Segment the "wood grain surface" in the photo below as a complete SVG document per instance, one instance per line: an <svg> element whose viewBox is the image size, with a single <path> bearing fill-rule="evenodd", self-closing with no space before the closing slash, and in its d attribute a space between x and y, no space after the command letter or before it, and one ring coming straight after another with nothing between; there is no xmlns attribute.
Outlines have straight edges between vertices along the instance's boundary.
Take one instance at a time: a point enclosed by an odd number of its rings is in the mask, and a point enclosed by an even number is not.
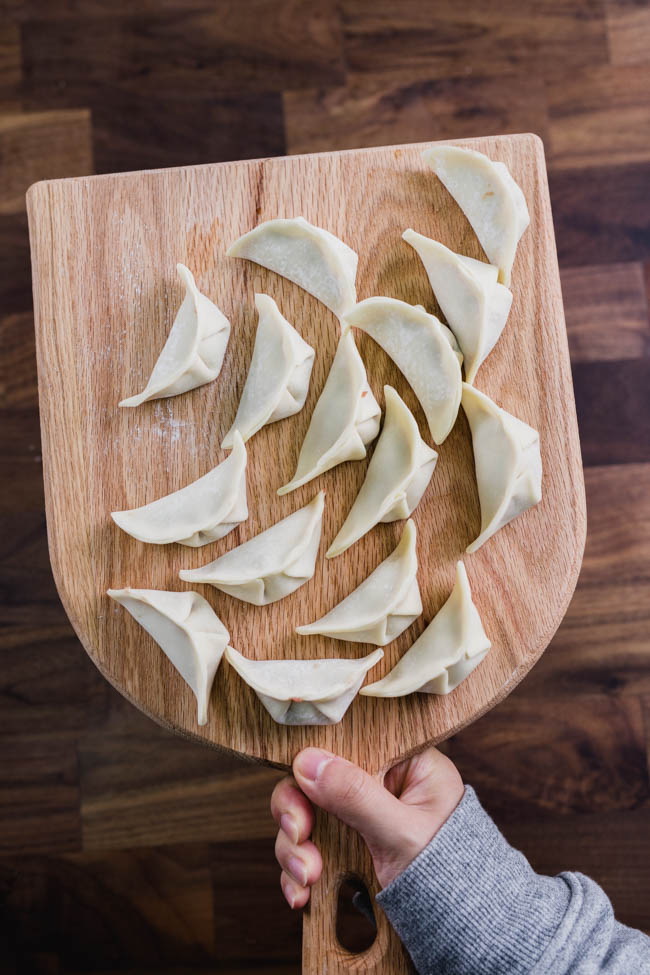
<svg viewBox="0 0 650 975"><path fill-rule="evenodd" d="M586 67L637 65L640 79L650 63L650 15L646 6L622 0L521 1L506 7L481 2L352 0L291 0L282 19L258 16L259 0L215 5L205 0L136 0L127 7L102 0L8 0L0 27L0 170L0 479L0 662L0 955L2 972L79 975L295 974L300 971L302 918L286 908L273 855L274 824L268 812L269 792L281 773L169 733L127 702L98 672L73 632L55 589L47 552L27 224L22 193L38 179L353 147L524 131L544 138L585 469L589 530L579 585L561 626L537 665L504 702L443 745L512 843L543 873L580 869L602 885L620 921L650 931L650 461L639 451L647 432L650 334L646 285L650 264L650 139L644 142L645 90L633 83L625 100L613 84L600 84L598 102L578 80ZM554 153L557 126L564 128L564 80L582 163L574 167L562 137L562 161ZM613 100L622 121L611 138ZM626 154L616 151L624 124ZM155 46L129 34L155 36Z"/></svg>
<svg viewBox="0 0 650 975"><path fill-rule="evenodd" d="M378 904L373 899L382 888L376 877L369 851L359 834L335 818L318 810L311 838L318 848L325 851L321 881L313 888L308 906L303 915L302 975L344 975L348 973L366 973L370 975L411 975L415 971L409 957ZM360 882L373 900L373 911L376 934L369 948L361 951L349 951L337 935L339 893L343 882L350 877Z"/></svg>
<svg viewBox="0 0 650 975"><path fill-rule="evenodd" d="M537 137L521 135L465 143L505 162L525 192L532 222L520 245L513 280L514 302L506 331L479 375L478 386L540 432L544 474L542 503L506 528L466 562L474 597L494 647L481 667L449 697L418 695L393 700L356 699L340 725L289 729L274 723L251 691L225 663L217 673L207 726L197 728L194 696L151 638L104 594L107 588L183 589L177 570L201 565L293 512L323 486L327 492L322 545L313 580L280 603L256 608L202 586L230 633L231 643L247 656L293 658L361 655L358 645L294 634L296 624L318 618L360 583L395 546L404 525L380 525L340 558L322 558L359 489L368 462L347 463L282 499L275 489L290 479L309 419L333 357L339 333L335 317L293 284L250 263L225 258L224 247L246 230L271 217L300 215L340 236L359 253L358 296L385 294L434 307L425 272L400 234L408 225L476 258L482 253L465 216L420 158L423 145L275 159L35 184L28 193L50 554L60 595L80 639L104 675L131 700L169 727L256 758L287 766L304 744L319 744L377 771L430 742L444 739L505 697L542 653L562 618L577 579L585 536L584 492L566 338L542 146ZM266 427L248 443L249 519L219 543L198 549L142 544L119 531L109 511L139 506L194 481L226 456L218 445L232 421L248 367L256 327L253 292L268 292L317 353L306 407L297 417ZM443 447L433 480L415 514L424 615L389 646L372 676L377 679L391 668L449 596L455 563L478 532L479 512L468 426L462 413ZM232 336L219 380L182 396L120 410L116 403L145 383L182 297L173 269L179 259L193 270L200 286L232 320ZM357 337L372 387L383 404L383 384L397 387L427 434L420 406L399 371L369 338Z"/></svg>

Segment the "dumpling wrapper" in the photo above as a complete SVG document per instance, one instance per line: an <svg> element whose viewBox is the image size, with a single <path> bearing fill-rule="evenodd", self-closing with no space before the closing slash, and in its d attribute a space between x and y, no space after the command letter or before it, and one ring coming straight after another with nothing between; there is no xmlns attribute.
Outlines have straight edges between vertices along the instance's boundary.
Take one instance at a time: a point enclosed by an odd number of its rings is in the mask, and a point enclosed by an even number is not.
<svg viewBox="0 0 650 975"><path fill-rule="evenodd" d="M422 605L417 578L416 529L414 521L408 520L398 546L358 587L322 618L310 624L297 627L296 632L303 635L319 634L342 640L385 646L400 635L422 613Z"/></svg>
<svg viewBox="0 0 650 975"><path fill-rule="evenodd" d="M434 441L439 444L444 441L454 425L459 409L461 393L461 370L462 354L451 331L421 306L413 306L397 299L385 297L371 297L361 302L344 317L344 327L352 326L365 332L384 349L404 375L421 403Z"/></svg>
<svg viewBox="0 0 650 975"><path fill-rule="evenodd" d="M541 500L542 467L538 432L500 407L484 394L465 383L463 387L462 404L471 430L477 482L481 511L481 530L478 538L467 547L467 553L473 553L506 524Z"/></svg>
<svg viewBox="0 0 650 975"><path fill-rule="evenodd" d="M232 447L234 432L237 428L245 442L265 425L292 416L301 410L305 402L315 355L314 350L297 332L281 314L274 300L266 294L255 294L255 301L259 319L251 363L233 425L222 442L222 448L228 449Z"/></svg>
<svg viewBox="0 0 650 975"><path fill-rule="evenodd" d="M314 296L340 317L357 302L355 284L358 261L357 253L333 234L310 223L301 216L288 219L273 219L260 224L234 242L227 251L227 256L248 259L281 275L299 286Z"/></svg>
<svg viewBox="0 0 650 975"><path fill-rule="evenodd" d="M421 439L415 418L401 398L391 386L384 386L386 409L384 426L367 470L365 479L343 525L326 553L329 559L342 553L380 522L386 523L408 518L419 503L430 480L439 455Z"/></svg>
<svg viewBox="0 0 650 975"><path fill-rule="evenodd" d="M243 679L255 692L263 705L277 723L285 725L331 725L340 721L358 692L367 672L383 657L383 650L379 649L358 660L335 658L308 660L250 660L229 646L226 651L226 658Z"/></svg>
<svg viewBox="0 0 650 975"><path fill-rule="evenodd" d="M182 580L193 583L206 583L234 597L258 606L267 605L283 598L293 592L312 578L321 536L324 495L322 490L310 503L204 567L193 570L181 570L179 574Z"/></svg>
<svg viewBox="0 0 650 975"><path fill-rule="evenodd" d="M198 709L197 719L199 725L206 725L209 699L214 678L229 639L228 631L205 599L195 592L174 592L125 588L121 590L108 589L107 594L126 609L134 618L155 640L196 696Z"/></svg>
<svg viewBox="0 0 650 975"><path fill-rule="evenodd" d="M248 517L246 490L246 449L240 434L236 431L232 451L224 461L204 476L179 490L141 507L112 513L112 518L120 528L138 540L153 544L165 544L176 542L191 547L198 547L222 538Z"/></svg>
<svg viewBox="0 0 650 975"><path fill-rule="evenodd" d="M456 580L451 595L429 625L386 677L363 688L361 694L377 697L398 697L417 692L444 695L454 690L483 660L491 646L484 630L480 616L472 600L470 587L464 565L460 560L456 567Z"/></svg>
<svg viewBox="0 0 650 975"><path fill-rule="evenodd" d="M462 351L466 381L472 385L479 367L495 346L505 326L513 299L512 292L498 282L498 267L453 252L439 242L408 229L401 237L417 251L427 273L433 292Z"/></svg>
<svg viewBox="0 0 650 975"><path fill-rule="evenodd" d="M524 195L504 163L492 160L479 151L453 146L436 146L423 152L423 157L461 208L475 232L490 263L499 267L499 281L506 286L510 283L511 272L519 239L531 221Z"/></svg>
<svg viewBox="0 0 650 975"><path fill-rule="evenodd" d="M325 385L317 402L299 455L296 471L291 481L278 489L279 496L288 493L343 462L362 459L366 456L366 445L375 439L379 431L381 410L368 384L366 370L351 333L347 331L340 339Z"/></svg>
<svg viewBox="0 0 650 975"><path fill-rule="evenodd" d="M186 287L186 294L174 321L171 331L144 390L138 394L123 400L119 403L119 407L135 407L148 400L179 395L213 380L219 375L230 336L230 323L214 303L198 290L192 274L187 267L179 263L177 270Z"/></svg>

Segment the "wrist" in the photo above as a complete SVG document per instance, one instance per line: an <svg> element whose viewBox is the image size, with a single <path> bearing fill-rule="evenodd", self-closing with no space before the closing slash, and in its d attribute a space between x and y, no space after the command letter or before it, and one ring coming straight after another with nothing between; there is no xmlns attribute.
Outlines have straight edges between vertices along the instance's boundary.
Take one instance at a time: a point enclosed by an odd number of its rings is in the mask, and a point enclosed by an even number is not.
<svg viewBox="0 0 650 975"><path fill-rule="evenodd" d="M442 796L438 797L429 809L425 809L414 807L396 828L393 841L390 845L374 846L368 843L378 881L383 889L408 868L408 867L430 843L458 806L464 796L464 785L458 776L458 782Z"/></svg>

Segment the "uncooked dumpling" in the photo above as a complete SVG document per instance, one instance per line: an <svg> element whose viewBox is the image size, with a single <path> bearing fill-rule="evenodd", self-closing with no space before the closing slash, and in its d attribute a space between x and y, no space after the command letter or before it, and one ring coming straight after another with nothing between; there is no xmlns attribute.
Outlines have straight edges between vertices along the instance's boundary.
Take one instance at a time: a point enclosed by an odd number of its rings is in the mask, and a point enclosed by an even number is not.
<svg viewBox="0 0 650 975"><path fill-rule="evenodd" d="M314 296L340 317L356 303L355 281L358 261L357 253L331 233L308 222L302 217L287 219L273 219L259 225L235 241L227 251L227 256L248 259L281 275L293 282Z"/></svg>
<svg viewBox="0 0 650 975"><path fill-rule="evenodd" d="M358 660L335 658L308 660L253 660L246 658L229 646L226 651L226 658L243 679L255 692L263 705L275 721L285 725L331 725L340 721L357 693L367 673L383 656L383 650L379 649Z"/></svg>
<svg viewBox="0 0 650 975"><path fill-rule="evenodd" d="M410 519L406 524L401 540L393 552L349 595L322 618L310 624L297 627L295 632L305 635L319 634L342 640L385 646L402 633L423 611L417 579L416 530L414 522Z"/></svg>
<svg viewBox="0 0 650 975"><path fill-rule="evenodd" d="M166 343L155 365L146 387L141 393L123 400L119 403L119 407L135 407L148 400L181 394L213 380L219 375L230 335L230 323L213 302L201 293L196 286L192 272L179 262L177 270L186 287L186 295L177 314Z"/></svg>
<svg viewBox="0 0 650 975"><path fill-rule="evenodd" d="M421 306L413 306L397 299L385 297L372 297L361 302L344 317L344 327L354 326L369 334L384 350L402 371L422 405L434 442L441 444L454 426L460 404L462 355L450 330Z"/></svg>
<svg viewBox="0 0 650 975"><path fill-rule="evenodd" d="M468 553L474 552L507 523L541 500L542 467L538 432L501 408L488 397L468 384L463 384L462 404L471 428L477 481L481 510L481 529L479 537L466 548Z"/></svg>
<svg viewBox="0 0 650 975"><path fill-rule="evenodd" d="M385 678L363 688L361 694L378 697L397 697L419 692L443 695L453 691L484 658L491 646L483 627L480 616L472 600L469 583L464 565L460 560L456 567L456 581L451 595L426 629Z"/></svg>
<svg viewBox="0 0 650 975"><path fill-rule="evenodd" d="M423 157L464 212L490 262L499 268L499 282L509 286L517 245L530 220L524 195L504 163L492 160L478 151L452 146L436 146L423 152Z"/></svg>
<svg viewBox="0 0 650 975"><path fill-rule="evenodd" d="M232 446L234 430L238 429L245 442L263 426L296 414L302 409L307 395L314 358L314 349L305 342L280 312L274 300L266 294L255 294L255 302L259 317L252 359L234 423L222 442L222 448L228 449Z"/></svg>
<svg viewBox="0 0 650 975"><path fill-rule="evenodd" d="M347 332L341 338L324 387L315 408L301 449L295 474L290 482L278 489L278 495L286 494L345 461L363 459L366 455L366 445L376 437L379 430L381 411L368 384L365 368L351 333Z"/></svg>
<svg viewBox="0 0 650 975"><path fill-rule="evenodd" d="M165 544L175 542L192 547L198 547L222 538L248 517L246 493L246 450L240 434L236 430L232 452L224 461L207 474L178 491L138 508L113 512L112 517L118 526L138 540L154 544Z"/></svg>
<svg viewBox="0 0 650 975"><path fill-rule="evenodd" d="M108 595L123 606L155 640L195 694L198 707L198 725L206 725L208 704L214 677L229 639L229 633L205 599L195 592L174 592L125 588L121 590L108 589Z"/></svg>
<svg viewBox="0 0 650 975"><path fill-rule="evenodd" d="M324 494L321 490L312 502L206 566L193 570L181 570L180 578L188 582L209 584L234 597L255 605L265 605L278 601L293 592L312 578L321 535Z"/></svg>
<svg viewBox="0 0 650 975"><path fill-rule="evenodd" d="M466 381L472 384L477 371L498 340L505 325L512 302L512 293L498 282L498 267L453 252L439 242L408 229L401 235L417 252L426 270L435 296L462 350Z"/></svg>
<svg viewBox="0 0 650 975"><path fill-rule="evenodd" d="M391 522L409 517L420 501L434 470L438 454L421 439L416 421L407 406L392 387L385 386L386 411L384 426L366 473L365 479L343 525L326 554L328 558L341 554L379 522Z"/></svg>

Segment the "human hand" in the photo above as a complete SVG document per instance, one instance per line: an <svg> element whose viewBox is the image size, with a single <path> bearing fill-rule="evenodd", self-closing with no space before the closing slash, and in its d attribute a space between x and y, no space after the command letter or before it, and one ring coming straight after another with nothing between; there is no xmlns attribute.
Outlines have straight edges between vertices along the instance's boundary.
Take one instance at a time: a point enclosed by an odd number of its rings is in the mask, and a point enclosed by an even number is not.
<svg viewBox="0 0 650 975"><path fill-rule="evenodd" d="M434 747L395 766L386 774L383 784L353 764L322 749L306 748L293 762L293 777L286 777L277 784L271 797L271 812L279 827L275 850L282 871L280 882L285 897L292 908L299 909L308 903L311 887L321 876L322 862L320 853L310 838L314 823L314 803L359 832L368 846L379 882L384 888L425 848L459 803L465 791L460 775L451 761Z"/></svg>

